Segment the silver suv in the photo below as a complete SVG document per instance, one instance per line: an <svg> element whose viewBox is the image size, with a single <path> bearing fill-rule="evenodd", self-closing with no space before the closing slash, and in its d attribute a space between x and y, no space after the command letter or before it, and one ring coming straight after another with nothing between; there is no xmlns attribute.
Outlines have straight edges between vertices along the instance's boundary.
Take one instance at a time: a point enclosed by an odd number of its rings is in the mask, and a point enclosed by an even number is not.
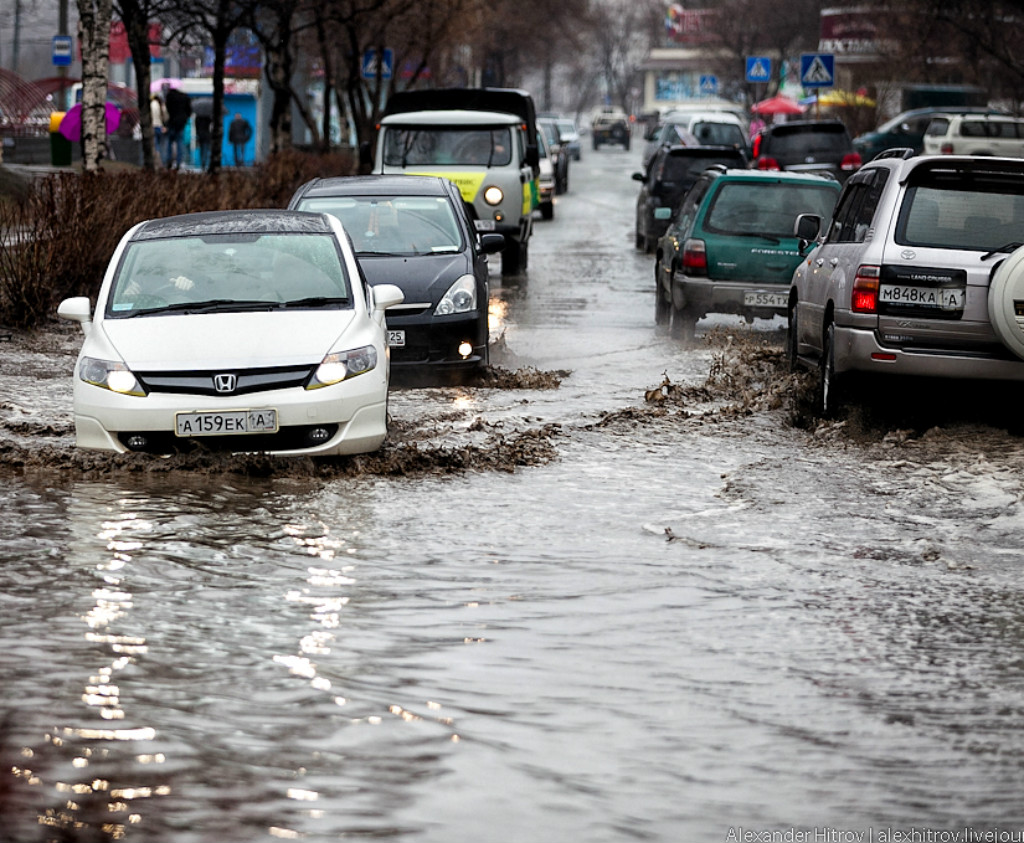
<svg viewBox="0 0 1024 843"><path fill-rule="evenodd" d="M788 304L789 333L787 351L791 366L804 365L818 370L817 411L832 416L844 400L844 386L852 375L895 375L1024 381L1024 212L1024 160L965 156L916 156L909 150L887 150L848 179L827 229L823 230L821 217L800 215L794 232L805 241L802 251L807 256L794 273Z"/></svg>

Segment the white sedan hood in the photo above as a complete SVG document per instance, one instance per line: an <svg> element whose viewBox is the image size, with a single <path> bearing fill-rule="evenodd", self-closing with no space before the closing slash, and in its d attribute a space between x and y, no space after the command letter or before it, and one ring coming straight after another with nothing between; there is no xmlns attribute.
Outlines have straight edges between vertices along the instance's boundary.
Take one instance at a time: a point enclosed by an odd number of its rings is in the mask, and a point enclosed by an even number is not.
<svg viewBox="0 0 1024 843"><path fill-rule="evenodd" d="M319 363L353 322L357 313L353 310L329 309L157 316L102 320L101 326L113 348L131 369L141 371L196 369L246 368ZM368 344L357 340L358 345Z"/></svg>

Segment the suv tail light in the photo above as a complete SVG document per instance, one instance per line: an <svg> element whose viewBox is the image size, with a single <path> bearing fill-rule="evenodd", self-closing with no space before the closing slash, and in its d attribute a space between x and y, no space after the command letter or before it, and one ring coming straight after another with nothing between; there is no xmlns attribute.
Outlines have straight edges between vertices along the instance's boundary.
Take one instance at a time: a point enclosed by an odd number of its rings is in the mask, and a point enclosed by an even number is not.
<svg viewBox="0 0 1024 843"><path fill-rule="evenodd" d="M752 156L755 160L760 156L760 152L763 140L763 136L759 132L755 137L752 144Z"/></svg>
<svg viewBox="0 0 1024 843"><path fill-rule="evenodd" d="M707 274L707 259L705 241L697 239L688 239L685 243L682 258L682 263L685 274L697 276Z"/></svg>
<svg viewBox="0 0 1024 843"><path fill-rule="evenodd" d="M757 169L761 170L776 171L781 169L777 160L768 156L757 158Z"/></svg>
<svg viewBox="0 0 1024 843"><path fill-rule="evenodd" d="M952 143L946 142L941 145L940 150L941 154L954 154L954 147Z"/></svg>
<svg viewBox="0 0 1024 843"><path fill-rule="evenodd" d="M861 156L857 152L845 154L842 160L840 166L841 171L853 171L857 169L861 166L862 162Z"/></svg>
<svg viewBox="0 0 1024 843"><path fill-rule="evenodd" d="M854 281L851 297L851 311L859 313L877 313L878 303L880 267L872 265L860 265L857 270Z"/></svg>

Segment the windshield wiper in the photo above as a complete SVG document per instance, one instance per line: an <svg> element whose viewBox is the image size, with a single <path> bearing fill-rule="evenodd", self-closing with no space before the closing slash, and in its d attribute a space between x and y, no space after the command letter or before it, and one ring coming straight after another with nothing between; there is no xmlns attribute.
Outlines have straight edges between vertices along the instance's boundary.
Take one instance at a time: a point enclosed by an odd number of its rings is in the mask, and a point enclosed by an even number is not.
<svg viewBox="0 0 1024 843"><path fill-rule="evenodd" d="M261 310L270 310L278 308L282 305L278 302L259 300L218 299L202 301L177 303L138 309L124 314L118 314L119 318L128 318L158 314L191 314L217 312Z"/></svg>
<svg viewBox="0 0 1024 843"><path fill-rule="evenodd" d="M1021 247L1024 246L1024 243L1016 241L1012 241L987 253L981 257L982 262L988 260L997 254L1012 252Z"/></svg>
<svg viewBox="0 0 1024 843"><path fill-rule="evenodd" d="M350 302L347 297L310 296L305 298L284 302L281 306L287 308L320 307L339 304L346 305Z"/></svg>

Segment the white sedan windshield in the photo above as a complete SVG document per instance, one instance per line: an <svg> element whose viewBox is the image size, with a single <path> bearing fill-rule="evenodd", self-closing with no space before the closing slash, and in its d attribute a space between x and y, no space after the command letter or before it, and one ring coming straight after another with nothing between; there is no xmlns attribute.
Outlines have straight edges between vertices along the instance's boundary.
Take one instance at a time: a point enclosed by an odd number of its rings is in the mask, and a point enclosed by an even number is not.
<svg viewBox="0 0 1024 843"><path fill-rule="evenodd" d="M321 234L287 234L229 235L202 237L179 237L131 242L123 255L107 307L108 315L115 317L182 309L190 305L216 304L222 309L230 309L231 305L274 304L285 306L309 302L347 303L349 299L348 279L334 237Z"/></svg>

